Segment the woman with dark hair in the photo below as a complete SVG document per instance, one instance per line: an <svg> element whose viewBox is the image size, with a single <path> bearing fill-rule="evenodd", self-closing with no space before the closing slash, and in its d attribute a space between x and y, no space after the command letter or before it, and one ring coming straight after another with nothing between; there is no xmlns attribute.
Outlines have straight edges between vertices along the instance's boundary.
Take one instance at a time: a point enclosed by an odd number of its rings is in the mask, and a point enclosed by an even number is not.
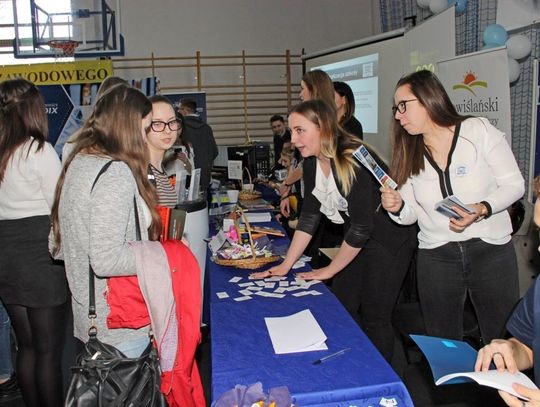
<svg viewBox="0 0 540 407"><path fill-rule="evenodd" d="M431 71L418 71L402 78L397 84L394 99L392 175L399 186L399 191L382 188L382 204L396 223L407 225L419 222L419 249L417 267L419 297L428 335L457 339L462 339L464 333L463 322L465 303L469 299L475 311L482 340L486 343L501 335L505 322L518 298L518 274L515 251L511 241L512 225L506 209L524 194L524 181L504 134L491 125L487 119L459 115L438 78ZM453 218L439 212L434 208L438 202L451 195L466 203L471 213L455 206Z"/></svg>
<svg viewBox="0 0 540 407"><path fill-rule="evenodd" d="M165 207L174 208L178 200L175 190L164 167L164 158L166 153L175 143L182 129L182 124L177 115L170 100L164 96L157 95L150 98L152 105L152 122L147 137L147 146L149 154L148 176L152 184L155 185L158 198L158 204Z"/></svg>
<svg viewBox="0 0 540 407"><path fill-rule="evenodd" d="M379 184L370 172L359 164L352 154L363 143L344 131L337 123L335 110L319 99L299 104L293 108L289 116L289 122L292 133L292 141L304 159L304 173L305 191L304 204L295 234L284 261L270 270L252 274L256 278L286 275L311 241L323 214L331 223L344 225L345 234L340 248L330 265L310 272L297 274L299 278L326 280L333 277L332 288L349 313L359 322L366 333L385 358L390 362L394 348L394 334L391 319L395 304L414 249L414 228L395 225L380 208Z"/></svg>
<svg viewBox="0 0 540 407"><path fill-rule="evenodd" d="M348 84L344 82L336 81L333 84L335 92L335 102L337 110L338 122L344 129L346 131L362 140L363 138L363 129L361 124L354 115L355 111L355 99L352 90Z"/></svg>
<svg viewBox="0 0 540 407"><path fill-rule="evenodd" d="M152 104L139 90L122 84L110 88L97 100L91 115L74 141L74 149L64 166L57 188L52 214L54 255L64 258L69 285L71 290L75 337L84 342L88 339L89 261L95 275L96 325L100 340L116 347L128 357L135 357L141 354L149 342L148 325L135 329L109 328L107 322L110 309L106 296L109 277L136 275L135 253L129 248L129 243L136 240L136 221L140 220L141 240L157 240L161 231L160 219L156 209L155 190L147 178L148 153L146 143L152 120Z"/></svg>
<svg viewBox="0 0 540 407"><path fill-rule="evenodd" d="M12 323L17 338L18 348L16 370L25 405L29 407L56 406L62 405L62 386L61 363L65 308L68 293L64 267L53 263L48 252L47 244L55 189L61 170L61 163L53 147L47 142L48 128L44 102L37 88L25 79L12 79L0 83L0 191L0 286L0 299L4 303Z"/></svg>

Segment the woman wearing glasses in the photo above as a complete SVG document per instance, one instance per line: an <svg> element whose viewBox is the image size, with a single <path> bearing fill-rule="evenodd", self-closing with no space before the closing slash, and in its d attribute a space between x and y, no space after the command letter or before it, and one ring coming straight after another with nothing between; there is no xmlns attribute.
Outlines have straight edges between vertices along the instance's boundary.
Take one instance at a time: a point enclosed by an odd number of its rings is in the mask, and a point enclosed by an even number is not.
<svg viewBox="0 0 540 407"><path fill-rule="evenodd" d="M459 115L437 77L429 71L418 71L402 78L397 84L394 101L392 176L399 185L399 191L382 188L382 204L396 223L407 225L419 222L419 250L417 264L419 296L427 333L434 336L461 339L464 335L464 308L468 298L474 309L484 344L501 335L505 322L518 298L518 279L516 258L511 239L512 225L506 209L524 194L524 181L504 134L491 125L487 119ZM435 210L435 204L453 194L471 209L471 214L457 207L453 207L456 215L449 217Z"/></svg>
<svg viewBox="0 0 540 407"><path fill-rule="evenodd" d="M156 190L158 197L158 205L173 208L177 205L177 199L175 188L171 182L164 168L163 161L165 154L173 145L176 141L181 130L181 122L177 117L172 104L165 96L157 95L150 98L152 105L152 120L149 132L147 136L147 145L149 153L150 162L148 168L148 176L151 182L156 186Z"/></svg>

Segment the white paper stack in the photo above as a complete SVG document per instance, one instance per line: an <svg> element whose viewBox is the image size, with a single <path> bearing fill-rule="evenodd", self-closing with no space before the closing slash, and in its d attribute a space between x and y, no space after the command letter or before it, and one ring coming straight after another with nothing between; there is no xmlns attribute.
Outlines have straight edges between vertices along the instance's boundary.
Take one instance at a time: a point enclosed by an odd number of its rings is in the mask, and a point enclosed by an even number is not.
<svg viewBox="0 0 540 407"><path fill-rule="evenodd" d="M248 213L244 213L244 215L249 223L270 222L272 218L271 219L271 214L268 212L250 212Z"/></svg>
<svg viewBox="0 0 540 407"><path fill-rule="evenodd" d="M322 350L327 350L328 348L325 343L327 338L310 310L306 309L290 316L282 317L268 317L264 319L276 354L283 354Z"/></svg>

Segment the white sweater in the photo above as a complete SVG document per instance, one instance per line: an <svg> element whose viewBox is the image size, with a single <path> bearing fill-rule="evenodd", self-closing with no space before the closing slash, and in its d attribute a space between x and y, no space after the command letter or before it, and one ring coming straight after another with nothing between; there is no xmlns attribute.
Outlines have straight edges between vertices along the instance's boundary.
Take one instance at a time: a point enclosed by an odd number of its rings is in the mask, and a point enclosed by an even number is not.
<svg viewBox="0 0 540 407"><path fill-rule="evenodd" d="M0 220L10 220L42 215L49 215L53 204L56 185L61 171L61 164L58 156L54 149L49 143L45 143L42 149L37 152L37 141L32 145L29 152L31 139L16 149L7 165L3 181L0 185Z"/></svg>
<svg viewBox="0 0 540 407"><path fill-rule="evenodd" d="M471 118L465 120L461 125L460 133L449 163L448 177L451 190L465 205L485 201L491 206L493 215L487 219L472 224L459 234L449 229L449 219L434 209L435 204L444 198L439 174L424 156L425 169L417 175L410 177L400 190L405 205L399 216L390 215L393 220L401 224L412 224L418 221L420 231L418 236L420 248L436 248L449 242L464 241L473 238L479 238L491 244L504 244L510 240L512 229L510 218L506 209L524 195L524 181L504 134L490 124L488 120L483 118Z"/></svg>

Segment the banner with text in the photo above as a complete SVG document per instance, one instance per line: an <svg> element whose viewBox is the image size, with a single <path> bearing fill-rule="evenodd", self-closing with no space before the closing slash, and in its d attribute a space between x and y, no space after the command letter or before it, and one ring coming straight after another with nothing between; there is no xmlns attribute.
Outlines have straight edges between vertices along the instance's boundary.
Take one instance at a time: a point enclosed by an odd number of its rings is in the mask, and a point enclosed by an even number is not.
<svg viewBox="0 0 540 407"><path fill-rule="evenodd" d="M80 61L56 63L29 64L21 65L5 65L0 68L0 81L20 77L27 79L37 85L79 84L102 82L106 77L113 75L112 60L93 60L89 61Z"/></svg>
<svg viewBox="0 0 540 407"><path fill-rule="evenodd" d="M507 140L511 146L511 125L510 92L508 76L507 53L505 48L499 48L495 50L488 50L464 55L448 60L438 62L438 76L447 91L459 114L486 117L493 125L506 134Z"/></svg>

